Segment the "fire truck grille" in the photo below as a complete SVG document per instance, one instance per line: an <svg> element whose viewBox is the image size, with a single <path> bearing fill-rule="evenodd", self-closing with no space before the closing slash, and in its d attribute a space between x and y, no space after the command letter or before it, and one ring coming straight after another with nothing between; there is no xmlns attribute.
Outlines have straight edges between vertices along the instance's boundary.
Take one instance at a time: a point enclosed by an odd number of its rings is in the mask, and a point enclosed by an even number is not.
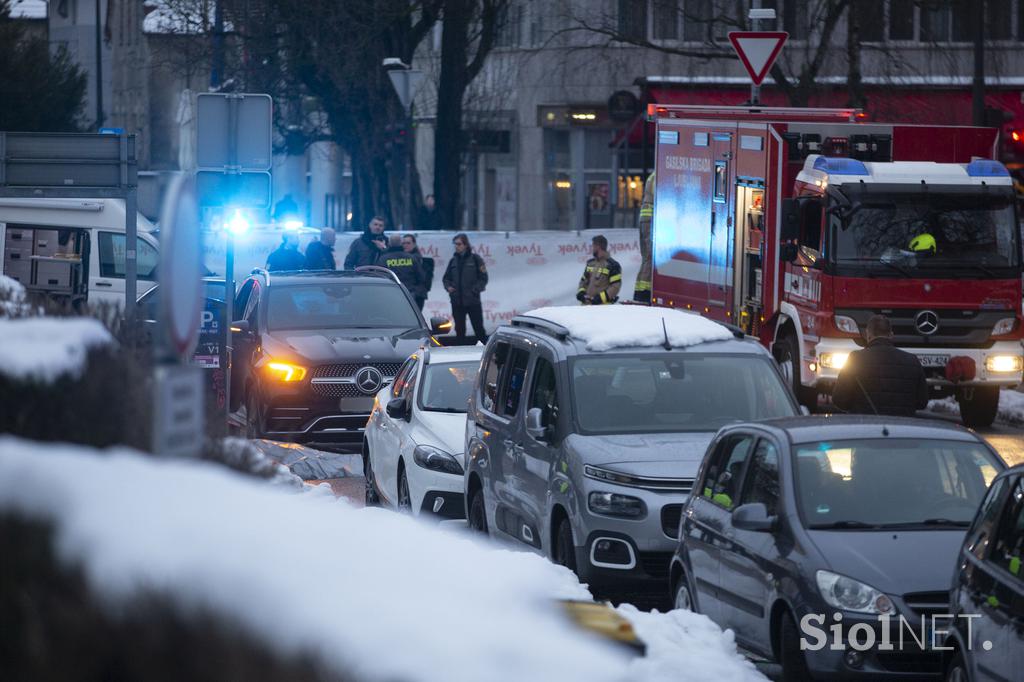
<svg viewBox="0 0 1024 682"><path fill-rule="evenodd" d="M855 319L863 334L870 316L881 313L889 318L893 328L894 342L899 346L920 348L935 347L957 348L992 346L991 333L996 323L1005 318L1014 316L1014 312L1009 310L971 310L928 308L907 309L837 309L834 313ZM936 330L930 334L922 333L930 328L930 321Z"/></svg>

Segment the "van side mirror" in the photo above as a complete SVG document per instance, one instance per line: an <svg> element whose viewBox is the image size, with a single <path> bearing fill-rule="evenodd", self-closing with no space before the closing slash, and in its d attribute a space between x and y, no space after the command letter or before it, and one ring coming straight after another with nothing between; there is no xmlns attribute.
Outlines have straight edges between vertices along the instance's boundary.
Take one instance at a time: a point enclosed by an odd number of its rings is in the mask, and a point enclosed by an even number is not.
<svg viewBox="0 0 1024 682"><path fill-rule="evenodd" d="M542 425L542 413L541 409L537 407L533 407L528 410L526 416L526 429L529 436L539 441L547 441L547 428Z"/></svg>
<svg viewBox="0 0 1024 682"><path fill-rule="evenodd" d="M430 321L430 326L432 334L440 335L449 333L452 329L452 321L442 316L433 316Z"/></svg>
<svg viewBox="0 0 1024 682"><path fill-rule="evenodd" d="M388 416L394 419L406 420L409 417L406 399L402 398L392 398L387 404L385 409Z"/></svg>
<svg viewBox="0 0 1024 682"><path fill-rule="evenodd" d="M732 513L732 526L737 529L761 532L771 532L777 524L777 517L768 515L766 506L762 503L747 503L736 508Z"/></svg>

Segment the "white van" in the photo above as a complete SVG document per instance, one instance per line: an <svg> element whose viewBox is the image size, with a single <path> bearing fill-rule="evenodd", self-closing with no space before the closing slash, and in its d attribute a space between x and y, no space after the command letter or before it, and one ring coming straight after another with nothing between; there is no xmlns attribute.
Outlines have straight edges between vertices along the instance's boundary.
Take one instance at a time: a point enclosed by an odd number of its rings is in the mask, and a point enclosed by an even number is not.
<svg viewBox="0 0 1024 682"><path fill-rule="evenodd" d="M73 303L86 301L91 305L107 302L123 306L125 291L125 204L121 199L8 199L0 198L0 251L3 255L2 272L23 284L31 292L68 299ZM137 292L140 296L156 285L159 246L152 223L139 213L137 220Z"/></svg>

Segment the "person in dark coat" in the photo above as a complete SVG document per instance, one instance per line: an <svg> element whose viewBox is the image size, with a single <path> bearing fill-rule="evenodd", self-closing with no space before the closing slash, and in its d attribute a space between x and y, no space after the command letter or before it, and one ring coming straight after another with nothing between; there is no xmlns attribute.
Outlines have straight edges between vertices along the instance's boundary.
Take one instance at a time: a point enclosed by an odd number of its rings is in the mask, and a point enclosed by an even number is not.
<svg viewBox="0 0 1024 682"><path fill-rule="evenodd" d="M431 288L434 275L435 262L433 258L423 256L418 248L417 237L413 234L409 233L402 236L402 244L403 250L407 253L412 254L420 259L421 268L423 276L421 291L413 294L417 304L421 311L422 311L429 292Z"/></svg>
<svg viewBox="0 0 1024 682"><path fill-rule="evenodd" d="M322 228L319 240L312 242L307 246L304 269L309 270L336 270L336 266L334 256L334 245L336 241L336 236L335 231L331 228Z"/></svg>
<svg viewBox="0 0 1024 682"><path fill-rule="evenodd" d="M287 271L304 269L305 257L298 251L299 241L299 235L294 232L286 232L282 237L282 244L268 256L266 267L268 271Z"/></svg>
<svg viewBox="0 0 1024 682"><path fill-rule="evenodd" d="M376 216L370 221L366 230L356 239L352 243L344 262L344 269L351 270L357 267L377 264L379 256L387 247L387 239L384 234L385 223L383 217Z"/></svg>
<svg viewBox="0 0 1024 682"><path fill-rule="evenodd" d="M420 301L425 299L424 275L422 265L422 259L418 253L411 253L406 251L403 246L403 238L396 234L390 236L388 249L381 253L376 264L391 270L408 290L422 310Z"/></svg>
<svg viewBox="0 0 1024 682"><path fill-rule="evenodd" d="M435 231L441 229L440 215L436 209L435 197L432 195L426 195L423 206L419 209L415 226L416 229L422 231Z"/></svg>
<svg viewBox="0 0 1024 682"><path fill-rule="evenodd" d="M850 354L838 377L832 397L835 406L847 412L896 416L913 416L917 410L924 409L928 401L928 389L925 373L917 357L894 346L892 340L892 331L889 319L882 315L874 315L869 319L865 335L867 346L863 349Z"/></svg>
<svg viewBox="0 0 1024 682"><path fill-rule="evenodd" d="M454 324L458 342L466 342L466 316L469 316L477 340L486 344L487 337L484 327L480 293L485 290L489 278L483 258L473 252L467 234L459 233L454 238L455 254L448 264L443 279L443 283L450 296Z"/></svg>

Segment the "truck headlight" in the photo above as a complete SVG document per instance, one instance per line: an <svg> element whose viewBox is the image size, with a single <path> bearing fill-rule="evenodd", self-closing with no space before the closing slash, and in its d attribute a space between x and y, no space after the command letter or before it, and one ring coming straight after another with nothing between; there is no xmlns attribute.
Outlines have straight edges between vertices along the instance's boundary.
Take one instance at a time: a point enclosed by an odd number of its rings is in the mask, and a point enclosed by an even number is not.
<svg viewBox="0 0 1024 682"><path fill-rule="evenodd" d="M843 332L848 333L859 334L860 330L856 321L850 317L842 315L834 315L834 323L837 329Z"/></svg>
<svg viewBox="0 0 1024 682"><path fill-rule="evenodd" d="M994 326L992 332L994 336L1007 334L1012 332L1016 328L1017 319L1013 317L1000 319Z"/></svg>
<svg viewBox="0 0 1024 682"><path fill-rule="evenodd" d="M840 370L844 367L849 357L849 352L825 352L820 354L818 358L820 365L824 368Z"/></svg>
<svg viewBox="0 0 1024 682"><path fill-rule="evenodd" d="M588 497L588 506L591 512L605 515L632 518L643 518L646 514L646 507L643 501L635 497L608 492L591 492Z"/></svg>
<svg viewBox="0 0 1024 682"><path fill-rule="evenodd" d="M460 463L450 454L433 446L419 445L414 450L414 460L419 466L431 470L456 475L463 475L464 471Z"/></svg>
<svg viewBox="0 0 1024 682"><path fill-rule="evenodd" d="M998 373L1007 373L1020 372L1024 366L1024 361L1021 356L1011 355L995 355L986 357L985 366L989 372Z"/></svg>
<svg viewBox="0 0 1024 682"><path fill-rule="evenodd" d="M816 574L816 580L819 591L829 605L839 610L882 615L895 613L895 607L887 595L864 583L829 571L819 570Z"/></svg>

